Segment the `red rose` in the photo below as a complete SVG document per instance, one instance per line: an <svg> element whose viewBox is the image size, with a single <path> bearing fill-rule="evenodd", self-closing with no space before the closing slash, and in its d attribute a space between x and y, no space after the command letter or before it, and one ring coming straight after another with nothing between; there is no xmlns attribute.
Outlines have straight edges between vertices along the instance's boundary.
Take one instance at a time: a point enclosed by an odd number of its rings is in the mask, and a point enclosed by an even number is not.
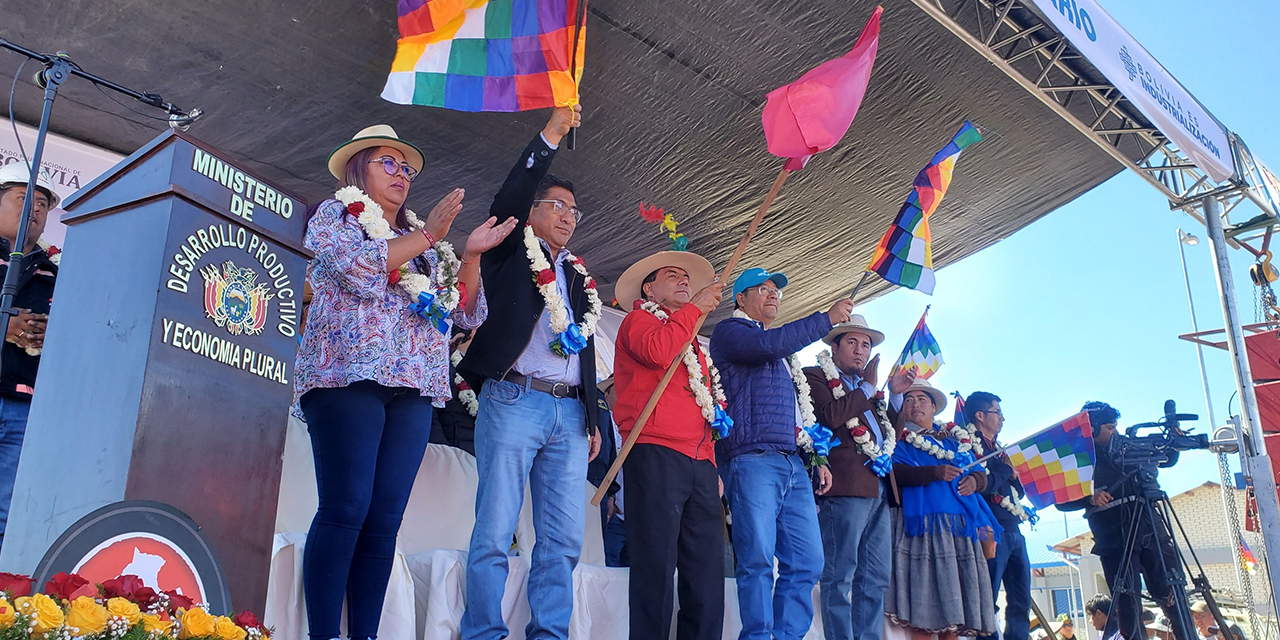
<svg viewBox="0 0 1280 640"><path fill-rule="evenodd" d="M400 280L400 273L398 269L389 271L387 280L389 286L397 284Z"/></svg>
<svg viewBox="0 0 1280 640"><path fill-rule="evenodd" d="M62 571L48 581L43 590L48 595L59 600L70 600L72 595L81 588L89 585L88 580L76 574L68 574Z"/></svg>
<svg viewBox="0 0 1280 640"><path fill-rule="evenodd" d="M144 610L149 608L157 602L159 598L159 594L152 588L145 586L141 586L126 598L136 604Z"/></svg>
<svg viewBox="0 0 1280 640"><path fill-rule="evenodd" d="M457 383L457 387L459 391L470 390L470 386L464 381Z"/></svg>
<svg viewBox="0 0 1280 640"><path fill-rule="evenodd" d="M349 213L353 215L358 216L364 211L365 205L361 202L354 202L347 205L346 209Z"/></svg>
<svg viewBox="0 0 1280 640"><path fill-rule="evenodd" d="M232 621L237 625L246 630L253 629L265 630L264 626L252 612L248 610L244 610L239 614L233 617Z"/></svg>
<svg viewBox="0 0 1280 640"><path fill-rule="evenodd" d="M867 432L867 427L860 425L851 430L852 435L859 437L865 435Z"/></svg>
<svg viewBox="0 0 1280 640"><path fill-rule="evenodd" d="M831 389L835 389L840 387L842 383L839 379L833 379L828 381L827 386Z"/></svg>
<svg viewBox="0 0 1280 640"><path fill-rule="evenodd" d="M884 392L882 391L877 391L875 395L875 399L879 401L883 401L885 397Z"/></svg>
<svg viewBox="0 0 1280 640"><path fill-rule="evenodd" d="M0 591L6 592L10 600L19 597L30 596L33 585L33 581L31 576L0 572Z"/></svg>
<svg viewBox="0 0 1280 640"><path fill-rule="evenodd" d="M584 287L587 289L596 289L596 284L593 277L587 277L584 282Z"/></svg>
<svg viewBox="0 0 1280 640"><path fill-rule="evenodd" d="M102 583L103 593L104 597L108 599L118 597L132 600L133 595L136 591L144 586L143 582L137 575L123 575L116 578L108 580Z"/></svg>
<svg viewBox="0 0 1280 640"><path fill-rule="evenodd" d="M556 277L554 271L550 269L544 269L537 274L536 280L538 287L555 282Z"/></svg>
<svg viewBox="0 0 1280 640"><path fill-rule="evenodd" d="M58 255L62 252L60 248L51 245L46 249L46 253L48 257L52 257Z"/></svg>
<svg viewBox="0 0 1280 640"><path fill-rule="evenodd" d="M180 609L189 609L194 606L194 602L189 598L174 591L164 591L163 593L169 597L169 609L175 612Z"/></svg>

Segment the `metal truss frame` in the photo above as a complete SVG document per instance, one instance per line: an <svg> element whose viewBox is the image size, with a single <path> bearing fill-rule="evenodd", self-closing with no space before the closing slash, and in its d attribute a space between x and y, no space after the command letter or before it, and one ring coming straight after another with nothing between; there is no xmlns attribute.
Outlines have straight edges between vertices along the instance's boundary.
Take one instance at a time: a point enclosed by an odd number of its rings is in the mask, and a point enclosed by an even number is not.
<svg viewBox="0 0 1280 640"><path fill-rule="evenodd" d="M1025 0L912 0L915 4L1024 87L1075 128L1087 136L1121 164L1135 172L1167 198L1172 209L1185 211L1203 224L1202 199L1212 194L1221 202L1222 217L1230 238L1233 229L1226 216L1251 195L1246 185L1229 181L1218 185L1127 101L1128 100ZM1248 229L1262 228L1255 220Z"/></svg>

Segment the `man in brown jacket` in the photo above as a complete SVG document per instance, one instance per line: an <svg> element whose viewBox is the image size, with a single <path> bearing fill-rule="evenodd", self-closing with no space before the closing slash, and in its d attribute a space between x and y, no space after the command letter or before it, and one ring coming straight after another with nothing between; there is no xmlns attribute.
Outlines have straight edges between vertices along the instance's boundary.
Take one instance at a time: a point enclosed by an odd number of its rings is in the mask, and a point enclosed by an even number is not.
<svg viewBox="0 0 1280 640"><path fill-rule="evenodd" d="M883 341L884 334L868 327L863 316L854 314L849 322L838 325L823 339L832 349L819 357L820 366L805 368L817 420L835 433L841 445L832 448L828 459L832 480L831 489L817 499L825 559L821 582L822 616L826 640L880 640L884 622L883 601L891 567L891 535L888 507L891 491L887 482L894 439L890 412L901 408L902 394L915 381L916 369L903 370L889 382L889 407L877 389L879 355L871 359L871 349Z"/></svg>

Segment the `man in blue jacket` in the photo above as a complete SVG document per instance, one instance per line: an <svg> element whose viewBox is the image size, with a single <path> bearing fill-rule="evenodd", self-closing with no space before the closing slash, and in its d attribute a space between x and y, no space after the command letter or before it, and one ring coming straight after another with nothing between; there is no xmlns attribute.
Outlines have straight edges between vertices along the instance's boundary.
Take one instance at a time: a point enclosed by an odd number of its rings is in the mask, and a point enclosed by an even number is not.
<svg viewBox="0 0 1280 640"><path fill-rule="evenodd" d="M733 520L732 539L737 562L736 580L743 628L739 640L800 640L811 627L814 612L811 592L823 569L823 550L816 514L815 493L795 440L801 417L794 383L785 358L825 336L835 325L849 320L853 304L844 298L825 313L819 312L776 328L770 328L778 313L787 276L755 268L744 271L734 283L734 316L719 323L711 336L710 351L718 366L734 424L730 435L717 443L716 452ZM775 556L780 567L777 582L772 581Z"/></svg>

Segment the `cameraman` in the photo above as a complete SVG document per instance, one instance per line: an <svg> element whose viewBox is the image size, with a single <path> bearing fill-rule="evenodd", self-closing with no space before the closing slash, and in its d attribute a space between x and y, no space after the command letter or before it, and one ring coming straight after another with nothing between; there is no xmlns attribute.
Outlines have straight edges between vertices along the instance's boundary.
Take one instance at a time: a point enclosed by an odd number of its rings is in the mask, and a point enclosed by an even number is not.
<svg viewBox="0 0 1280 640"><path fill-rule="evenodd" d="M1159 524L1155 532L1146 513L1140 509L1139 496L1159 491L1154 468L1133 473L1131 468L1126 470L1122 456L1127 438L1116 433L1119 412L1106 403L1090 401L1081 410L1088 413L1092 427L1096 462L1093 475L1094 495L1057 506L1062 511L1084 509L1094 538L1093 553L1099 557L1112 594L1114 615L1110 616L1103 637L1110 637L1117 628L1125 640L1142 640L1146 635L1141 625L1138 573L1144 578L1148 593L1156 600L1171 621L1177 640L1197 640L1184 636L1184 629L1191 629L1187 612L1178 610L1174 603L1172 590L1166 571L1181 573L1178 554L1158 511L1152 511ZM1131 553L1125 558L1130 539L1132 543ZM1124 578L1124 584L1116 584L1119 578Z"/></svg>

